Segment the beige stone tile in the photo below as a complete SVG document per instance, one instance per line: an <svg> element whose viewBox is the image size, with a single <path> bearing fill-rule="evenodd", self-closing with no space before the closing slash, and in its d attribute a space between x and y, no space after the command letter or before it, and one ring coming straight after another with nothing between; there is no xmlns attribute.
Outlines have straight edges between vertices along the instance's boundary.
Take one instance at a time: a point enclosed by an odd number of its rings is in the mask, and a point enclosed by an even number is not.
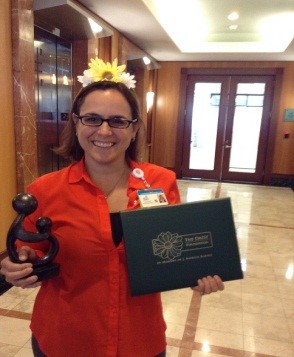
<svg viewBox="0 0 294 357"><path fill-rule="evenodd" d="M205 351L210 346L203 346L204 351L193 351L191 357L225 357L223 356L225 355L221 354L212 353L208 351L206 352ZM207 353L208 352L209 352L209 354Z"/></svg>
<svg viewBox="0 0 294 357"><path fill-rule="evenodd" d="M244 336L244 345L247 351L273 356L280 357L289 357L294 355L294 347L293 343L288 342L284 342L275 340L258 338L251 336Z"/></svg>
<svg viewBox="0 0 294 357"><path fill-rule="evenodd" d="M279 283L277 284L281 295L287 297L288 299L292 299L294 300L294 282L293 284L294 279L290 279L292 280L285 280L281 282L277 282ZM294 301L292 302L294 303Z"/></svg>
<svg viewBox="0 0 294 357"><path fill-rule="evenodd" d="M22 347L27 342L31 335L31 332L29 328L30 321L13 318L9 318L5 316L0 319L0 332L1 330L0 339L0 343L4 343L8 344Z"/></svg>
<svg viewBox="0 0 294 357"><path fill-rule="evenodd" d="M287 324L287 320L285 316L277 316L273 317L269 315L248 313L244 312L243 319L244 335L262 339L274 340L279 341L291 343L291 335Z"/></svg>
<svg viewBox="0 0 294 357"><path fill-rule="evenodd" d="M22 312L29 313L31 314L33 309L34 304L34 300L32 300L29 298L25 298L13 308L14 311L18 311Z"/></svg>
<svg viewBox="0 0 294 357"><path fill-rule="evenodd" d="M287 318L292 320L294 323L294 301L291 299L283 298L279 301L281 301L285 314Z"/></svg>
<svg viewBox="0 0 294 357"><path fill-rule="evenodd" d="M242 311L242 295L240 291L234 291L226 289L224 291L213 293L214 294L205 295L202 297L201 306L203 308L210 308L208 307L221 308L236 311Z"/></svg>
<svg viewBox="0 0 294 357"><path fill-rule="evenodd" d="M282 268L274 268L274 272L276 277L276 280L281 282L282 281L288 281L289 279L289 273L291 277L292 280L294 277L293 265L291 264L289 264L288 267Z"/></svg>
<svg viewBox="0 0 294 357"><path fill-rule="evenodd" d="M161 295L162 301L163 303L167 303L171 301L174 302L184 303L185 304L189 304L191 300L193 294L193 290L190 288L186 288L184 289L179 289L170 291L162 292Z"/></svg>
<svg viewBox="0 0 294 357"><path fill-rule="evenodd" d="M277 280L277 277L273 268L271 267L266 267L249 264L248 264L245 272L244 273L245 278L252 278L268 280L272 281L272 282Z"/></svg>
<svg viewBox="0 0 294 357"><path fill-rule="evenodd" d="M243 335L239 334L228 333L219 331L208 330L206 329L198 328L196 331L195 342L202 343L206 343L210 345L218 346L235 349L242 350L243 350Z"/></svg>
<svg viewBox="0 0 294 357"><path fill-rule="evenodd" d="M30 337L26 343L26 344L22 347L31 349L32 345L31 347L31 335Z"/></svg>
<svg viewBox="0 0 294 357"><path fill-rule="evenodd" d="M232 311L228 309L219 309L211 307L207 308L201 307L199 316L198 321L198 328L223 332L239 334L243 334L242 319L242 312L236 311Z"/></svg>
<svg viewBox="0 0 294 357"><path fill-rule="evenodd" d="M166 335L168 338L172 338L182 340L184 331L185 329L185 324L184 326L185 321L184 320L182 325L171 323L173 322L168 322L167 325Z"/></svg>
<svg viewBox="0 0 294 357"><path fill-rule="evenodd" d="M276 237L266 238L266 243L269 254L273 256L292 257L293 260L294 254L294 238L285 236L281 237L274 236Z"/></svg>
<svg viewBox="0 0 294 357"><path fill-rule="evenodd" d="M251 294L244 293L242 296L243 310L247 313L259 314L271 316L284 316L284 311L283 307L281 303L281 298L273 296L261 295L253 293Z"/></svg>
<svg viewBox="0 0 294 357"><path fill-rule="evenodd" d="M167 351L167 357L178 357L179 353L179 348L177 347L171 346L167 346L166 353Z"/></svg>
<svg viewBox="0 0 294 357"><path fill-rule="evenodd" d="M260 279L248 277L247 277L241 281L242 283L242 292L245 293L253 294L253 293L279 297L281 296L281 295L276 282L273 286L273 282L269 280L264 279Z"/></svg>
<svg viewBox="0 0 294 357"><path fill-rule="evenodd" d="M18 346L8 344L0 342L0 357L14 357L16 354L20 349L20 347Z"/></svg>
<svg viewBox="0 0 294 357"><path fill-rule="evenodd" d="M15 356L16 357L32 357L34 356L31 348L24 348L26 347L23 348L20 350L19 351Z"/></svg>
<svg viewBox="0 0 294 357"><path fill-rule="evenodd" d="M289 265L294 263L294 257L289 255L271 255L271 259L272 265L274 269L282 269L287 270L289 266Z"/></svg>
<svg viewBox="0 0 294 357"><path fill-rule="evenodd" d="M294 319L292 318L288 319L290 318L287 318L287 321L290 333L292 338L293 343L294 345Z"/></svg>
<svg viewBox="0 0 294 357"><path fill-rule="evenodd" d="M4 296L7 295L15 297L20 297L24 298L28 296L33 293L34 289L24 289L16 287L13 287L7 291L4 295Z"/></svg>
<svg viewBox="0 0 294 357"><path fill-rule="evenodd" d="M189 304L178 303L172 302L168 302L170 303L165 303L163 306L163 311L164 317L168 325L170 322L175 324L184 325L186 321L188 314L189 308Z"/></svg>
<svg viewBox="0 0 294 357"><path fill-rule="evenodd" d="M23 297L21 296L15 296L5 293L4 294L0 296L0 308L11 310L23 300Z"/></svg>
<svg viewBox="0 0 294 357"><path fill-rule="evenodd" d="M239 250L242 256L249 256L254 255L252 256L259 255L264 255L269 256L268 250L267 246L265 242L257 242L255 238L250 238L250 239L247 237L242 239L238 239L238 242Z"/></svg>
<svg viewBox="0 0 294 357"><path fill-rule="evenodd" d="M229 293L230 292L234 293L237 292L242 292L242 283L241 283L243 279L238 279L240 280L227 281L224 283L225 287L225 290L223 292Z"/></svg>
<svg viewBox="0 0 294 357"><path fill-rule="evenodd" d="M247 262L247 266L253 265L258 267L262 267L271 268L272 266L271 260L269 255L264 253L262 254L258 254L257 252L255 253L245 254L247 255L243 256L246 260Z"/></svg>

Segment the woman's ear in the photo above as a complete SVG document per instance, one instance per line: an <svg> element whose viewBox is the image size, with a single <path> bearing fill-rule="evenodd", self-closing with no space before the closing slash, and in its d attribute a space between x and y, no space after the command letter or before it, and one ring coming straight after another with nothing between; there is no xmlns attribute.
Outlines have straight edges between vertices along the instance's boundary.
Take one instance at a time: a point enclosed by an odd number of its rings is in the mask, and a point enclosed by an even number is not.
<svg viewBox="0 0 294 357"><path fill-rule="evenodd" d="M133 136L135 137L137 135L138 131L142 125L143 123L141 119L140 119L134 124L133 125Z"/></svg>

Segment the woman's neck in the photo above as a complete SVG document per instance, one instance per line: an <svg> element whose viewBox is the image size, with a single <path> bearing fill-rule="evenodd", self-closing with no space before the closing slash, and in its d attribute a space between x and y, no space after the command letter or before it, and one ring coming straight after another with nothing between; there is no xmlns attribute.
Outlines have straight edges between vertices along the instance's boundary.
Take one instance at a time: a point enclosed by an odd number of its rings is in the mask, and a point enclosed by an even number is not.
<svg viewBox="0 0 294 357"><path fill-rule="evenodd" d="M116 189L126 186L130 170L130 169L125 159L123 162L117 162L110 164L106 164L88 165L86 159L85 162L86 169L91 179L104 193L106 197L110 197Z"/></svg>

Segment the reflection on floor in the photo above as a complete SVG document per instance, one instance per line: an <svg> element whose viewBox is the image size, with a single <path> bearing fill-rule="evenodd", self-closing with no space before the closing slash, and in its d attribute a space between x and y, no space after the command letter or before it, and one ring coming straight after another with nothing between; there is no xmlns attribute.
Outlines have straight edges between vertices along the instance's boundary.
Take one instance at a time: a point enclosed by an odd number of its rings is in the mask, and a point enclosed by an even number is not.
<svg viewBox="0 0 294 357"><path fill-rule="evenodd" d="M240 252L245 278L239 281L227 282L225 291L201 297L190 289L176 290L162 293L165 318L168 324L167 335L167 357L188 357L244 356L271 356L290 357L294 355L294 193L290 188L270 187L239 184L218 183L178 180L183 202L203 200L222 197L230 197L232 204ZM29 321L33 303L37 291L18 289L14 288L0 297L0 357L31 357Z"/></svg>

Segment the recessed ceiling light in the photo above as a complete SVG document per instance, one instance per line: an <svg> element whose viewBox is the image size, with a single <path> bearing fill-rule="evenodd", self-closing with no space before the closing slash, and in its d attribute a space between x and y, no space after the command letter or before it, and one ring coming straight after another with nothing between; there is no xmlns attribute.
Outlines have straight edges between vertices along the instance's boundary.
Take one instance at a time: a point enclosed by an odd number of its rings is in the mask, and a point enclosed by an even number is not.
<svg viewBox="0 0 294 357"><path fill-rule="evenodd" d="M146 56L144 56L143 59L143 61L145 65L149 65L151 62L151 60Z"/></svg>
<svg viewBox="0 0 294 357"><path fill-rule="evenodd" d="M91 29L94 34L97 34L103 31L103 28L96 22L92 19L90 18L88 18L88 21L90 25Z"/></svg>
<svg viewBox="0 0 294 357"><path fill-rule="evenodd" d="M232 31L237 29L238 27L238 25L230 25L229 27L230 31L231 29Z"/></svg>
<svg viewBox="0 0 294 357"><path fill-rule="evenodd" d="M231 21L234 21L238 19L239 18L239 14L238 13L234 11L235 12L230 13L227 18Z"/></svg>

